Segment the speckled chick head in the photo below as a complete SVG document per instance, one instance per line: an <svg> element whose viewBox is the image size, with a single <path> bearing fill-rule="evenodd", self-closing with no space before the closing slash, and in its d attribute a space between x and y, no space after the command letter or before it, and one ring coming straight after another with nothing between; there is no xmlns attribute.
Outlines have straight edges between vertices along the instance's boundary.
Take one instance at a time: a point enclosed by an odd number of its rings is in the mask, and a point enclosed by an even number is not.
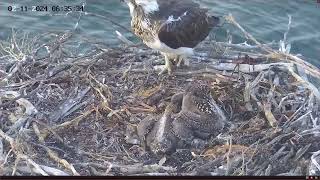
<svg viewBox="0 0 320 180"><path fill-rule="evenodd" d="M206 84L202 83L192 83L186 88L185 92L186 98L190 98L185 100L189 102L189 103L193 103L198 109L200 112L210 114L214 114L215 112L215 108L214 106L215 102L213 98L212 99L211 91L210 87Z"/></svg>

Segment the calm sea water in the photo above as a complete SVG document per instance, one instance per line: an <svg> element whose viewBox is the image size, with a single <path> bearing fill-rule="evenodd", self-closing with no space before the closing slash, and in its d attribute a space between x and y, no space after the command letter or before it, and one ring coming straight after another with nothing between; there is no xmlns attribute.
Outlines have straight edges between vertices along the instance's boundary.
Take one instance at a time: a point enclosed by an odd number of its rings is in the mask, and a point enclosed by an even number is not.
<svg viewBox="0 0 320 180"><path fill-rule="evenodd" d="M283 33L287 30L288 14L292 15L292 27L288 35L288 39L292 45L291 52L305 56L312 63L320 67L320 4L315 0L197 0L204 6L210 9L213 14L220 15L225 15L231 12L239 23L262 42L278 41L283 38ZM47 5L49 9L53 6L70 6L81 5L85 0L0 0L0 39L3 40L7 38L11 32L11 28L20 29L34 33L41 33L49 31L60 31L71 30L74 26L77 20L77 14L71 14L47 12L20 11L20 6L26 6ZM117 39L114 31L118 30L130 38L135 39L132 35L102 18L90 16L83 16L79 25L78 33L98 40L107 43L114 44L119 43ZM129 28L130 23L129 13L127 7L118 0L86 0L85 11L103 15ZM226 35L226 29L231 27L225 27L215 30L218 40L224 40ZM235 43L240 43L244 41L237 30L231 28L231 32ZM17 12L8 12L8 6L17 6Z"/></svg>

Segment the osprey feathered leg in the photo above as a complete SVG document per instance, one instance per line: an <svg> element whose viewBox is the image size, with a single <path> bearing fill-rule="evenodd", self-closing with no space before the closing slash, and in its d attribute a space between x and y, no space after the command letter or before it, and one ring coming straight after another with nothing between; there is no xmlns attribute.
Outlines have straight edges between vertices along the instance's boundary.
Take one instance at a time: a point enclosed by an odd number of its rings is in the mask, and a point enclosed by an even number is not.
<svg viewBox="0 0 320 180"><path fill-rule="evenodd" d="M160 75L166 72L168 72L168 74L172 74L172 63L170 59L169 55L165 54L163 54L165 58L165 64L164 69L158 74Z"/></svg>
<svg viewBox="0 0 320 180"><path fill-rule="evenodd" d="M181 55L177 56L177 57L175 61L177 62L177 67L181 67L182 64L188 66L189 66L189 59L188 61L187 57Z"/></svg>

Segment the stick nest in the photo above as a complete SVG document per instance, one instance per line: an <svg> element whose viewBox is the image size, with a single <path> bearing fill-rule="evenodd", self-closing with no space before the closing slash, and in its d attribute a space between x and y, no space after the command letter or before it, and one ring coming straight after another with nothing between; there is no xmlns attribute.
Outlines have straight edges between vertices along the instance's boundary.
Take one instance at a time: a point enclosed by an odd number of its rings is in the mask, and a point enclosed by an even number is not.
<svg viewBox="0 0 320 180"><path fill-rule="evenodd" d="M1 42L0 75L0 175L7 175L315 175L319 175L320 163L319 126L320 99L318 90L314 84L310 83L308 77L319 70L290 53L275 51L271 44L263 44L253 41L257 45L237 44L230 42L215 42L209 39L202 43L197 49L204 55L191 58L190 66L176 69L172 76L158 76L157 72L162 61L161 55L141 45L123 45L112 47L93 42L72 32L43 34L29 38L26 34L14 32L8 42ZM162 114L172 95L181 92L192 81L206 81L211 85L213 97L227 114L229 124L221 135L208 139L205 148L193 149L181 149L165 157L157 157L141 148L135 130L137 123L148 115ZM230 23L241 26L229 17ZM246 35L249 39L254 37Z"/></svg>

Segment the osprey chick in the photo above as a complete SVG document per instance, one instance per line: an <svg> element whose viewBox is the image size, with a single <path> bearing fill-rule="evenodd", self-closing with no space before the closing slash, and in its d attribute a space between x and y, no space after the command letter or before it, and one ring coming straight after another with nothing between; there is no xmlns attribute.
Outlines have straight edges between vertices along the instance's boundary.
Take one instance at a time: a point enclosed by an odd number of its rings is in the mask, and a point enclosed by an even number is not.
<svg viewBox="0 0 320 180"><path fill-rule="evenodd" d="M131 26L134 33L150 48L160 51L165 57L165 69L159 73L161 74L167 71L170 75L172 71L172 65L171 60L178 61L177 66L179 66L182 60L194 54L193 48L206 38L213 27L219 23L219 18L207 14L208 9L201 8L199 4L194 2L191 0L120 0L126 2L129 7L132 19L131 22Z"/></svg>

